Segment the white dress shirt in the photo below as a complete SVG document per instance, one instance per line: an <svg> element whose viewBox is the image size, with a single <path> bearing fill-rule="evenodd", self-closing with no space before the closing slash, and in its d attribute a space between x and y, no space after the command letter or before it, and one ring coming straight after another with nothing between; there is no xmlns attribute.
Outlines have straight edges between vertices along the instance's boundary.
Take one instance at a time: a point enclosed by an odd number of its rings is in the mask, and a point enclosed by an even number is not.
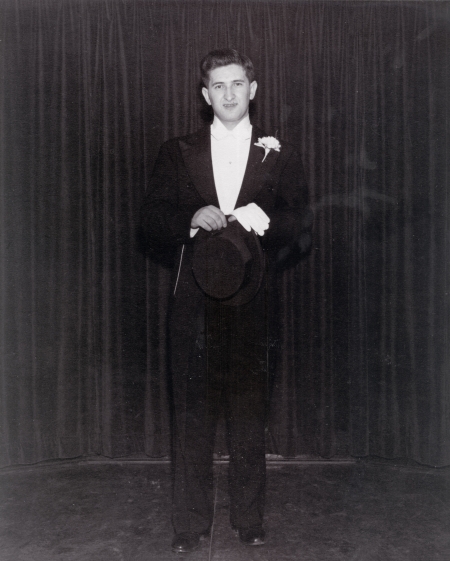
<svg viewBox="0 0 450 561"><path fill-rule="evenodd" d="M229 215L235 208L236 203L241 187L247 164L250 147L252 128L248 115L232 130L228 130L219 119L215 117L211 127L211 147L212 163L216 190L219 202L220 208L225 215Z"/></svg>
<svg viewBox="0 0 450 561"><path fill-rule="evenodd" d="M215 186L220 208L225 215L229 215L235 208L236 203L242 184L247 164L250 148L252 132L252 127L248 114L234 129L228 130L216 116L211 126L211 152ZM191 229L192 238L199 229Z"/></svg>

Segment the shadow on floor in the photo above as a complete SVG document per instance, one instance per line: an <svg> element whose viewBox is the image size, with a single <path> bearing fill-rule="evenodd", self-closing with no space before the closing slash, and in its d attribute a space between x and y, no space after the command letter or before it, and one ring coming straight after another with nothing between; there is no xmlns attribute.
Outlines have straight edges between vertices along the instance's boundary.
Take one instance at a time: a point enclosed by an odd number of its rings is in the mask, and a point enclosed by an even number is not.
<svg viewBox="0 0 450 561"><path fill-rule="evenodd" d="M265 528L268 539L264 547L246 548L240 544L229 526L229 507L226 486L227 464L216 465L216 496L215 519L212 538L202 542L200 549L191 554L176 554L171 552L172 529L170 519L170 468L169 464L129 463L98 464L86 462L0 471L0 561L162 561L178 559L197 561L286 560L317 561L447 561L450 557L450 469L398 467L392 464L365 463L268 464Z"/></svg>

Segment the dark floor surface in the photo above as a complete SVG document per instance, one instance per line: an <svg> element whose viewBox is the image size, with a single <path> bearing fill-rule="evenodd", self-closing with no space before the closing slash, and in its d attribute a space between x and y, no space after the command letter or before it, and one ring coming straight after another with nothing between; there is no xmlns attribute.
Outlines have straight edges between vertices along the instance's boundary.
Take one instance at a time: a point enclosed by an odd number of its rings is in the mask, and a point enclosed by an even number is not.
<svg viewBox="0 0 450 561"><path fill-rule="evenodd" d="M318 561L450 561L450 469L419 468L372 462L330 463L268 464L266 520L267 542L265 546L252 548L241 545L230 528L228 520L229 508L226 487L226 464L216 464L216 507L212 538L202 542L200 549L190 554L174 554L170 549L172 534L170 518L170 466L166 464L132 463L91 463L87 462L0 471L0 561L161 561L178 559L193 561L289 560Z"/></svg>

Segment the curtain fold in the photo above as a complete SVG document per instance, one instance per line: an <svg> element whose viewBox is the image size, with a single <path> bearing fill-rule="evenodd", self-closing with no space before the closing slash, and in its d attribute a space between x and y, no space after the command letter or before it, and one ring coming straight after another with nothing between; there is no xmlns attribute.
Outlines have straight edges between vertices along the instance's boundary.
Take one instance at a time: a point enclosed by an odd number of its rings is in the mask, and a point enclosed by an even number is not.
<svg viewBox="0 0 450 561"><path fill-rule="evenodd" d="M65 0L11 0L1 4L0 172L1 390L0 465L10 465L86 455L162 457L170 453L170 414L168 403L166 330L169 268L146 257L138 235L139 208L161 143L168 138L193 132L211 117L201 97L198 64L204 54L216 47L233 46L251 57L257 70L258 90L250 116L265 131L295 144L303 155L315 217L312 252L304 259L285 255L278 278L281 324L279 349L268 435L268 452L284 456L332 457L376 455L387 458L403 457L430 465L450 465L449 370L449 199L448 192L450 8L447 2L315 2L231 0Z"/></svg>

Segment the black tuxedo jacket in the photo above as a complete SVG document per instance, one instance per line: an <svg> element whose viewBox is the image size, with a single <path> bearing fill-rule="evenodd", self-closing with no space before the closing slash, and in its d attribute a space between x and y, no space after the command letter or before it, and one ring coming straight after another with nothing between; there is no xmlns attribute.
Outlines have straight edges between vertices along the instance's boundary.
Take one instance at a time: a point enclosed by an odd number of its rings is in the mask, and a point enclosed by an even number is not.
<svg viewBox="0 0 450 561"><path fill-rule="evenodd" d="M214 180L211 153L210 129L208 125L194 134L170 140L162 145L142 208L141 227L148 248L155 253L175 254L171 288L172 300L172 316L177 324L183 325L191 319L203 296L194 279L191 268L194 240L190 236L190 223L197 210L207 205L219 206ZM264 160L265 150L255 145L265 133L253 126L248 162L235 208L255 202L270 218L269 228L260 239L268 265L265 269L270 272L278 250L296 245L302 232L311 226L311 212L307 206L308 192L301 158L292 145L281 141L281 148L279 152L271 150Z"/></svg>

